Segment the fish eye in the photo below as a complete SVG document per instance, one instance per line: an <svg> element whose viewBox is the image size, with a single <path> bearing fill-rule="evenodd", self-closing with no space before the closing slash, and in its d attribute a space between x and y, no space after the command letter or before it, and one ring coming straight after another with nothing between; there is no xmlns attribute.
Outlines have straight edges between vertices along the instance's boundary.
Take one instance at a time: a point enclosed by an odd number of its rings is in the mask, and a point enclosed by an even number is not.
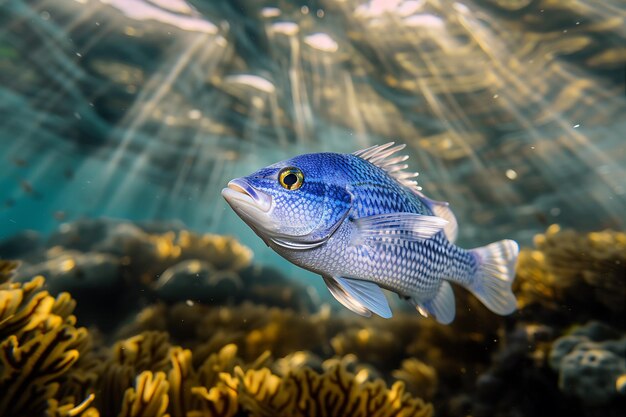
<svg viewBox="0 0 626 417"><path fill-rule="evenodd" d="M281 186L288 190L296 190L300 188L303 184L304 179L304 175L300 169L293 167L289 167L281 170L278 176L279 182Z"/></svg>

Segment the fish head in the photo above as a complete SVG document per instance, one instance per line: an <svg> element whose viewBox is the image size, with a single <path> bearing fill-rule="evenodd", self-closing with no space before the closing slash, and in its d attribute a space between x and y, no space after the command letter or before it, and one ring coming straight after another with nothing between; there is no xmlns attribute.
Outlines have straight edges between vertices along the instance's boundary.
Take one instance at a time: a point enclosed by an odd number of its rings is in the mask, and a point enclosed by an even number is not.
<svg viewBox="0 0 626 417"><path fill-rule="evenodd" d="M307 154L277 163L257 171L247 176L231 180L222 191L222 195L240 218L246 222L261 238L292 248L306 248L323 242L334 232L347 214L351 206L351 196L346 185L334 167L341 154Z"/></svg>

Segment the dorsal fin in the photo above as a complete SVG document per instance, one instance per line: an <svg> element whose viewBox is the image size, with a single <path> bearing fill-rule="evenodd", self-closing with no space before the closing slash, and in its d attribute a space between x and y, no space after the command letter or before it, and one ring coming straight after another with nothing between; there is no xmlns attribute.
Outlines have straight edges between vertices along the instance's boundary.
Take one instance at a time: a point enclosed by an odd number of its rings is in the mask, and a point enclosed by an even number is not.
<svg viewBox="0 0 626 417"><path fill-rule="evenodd" d="M357 156L373 164L386 171L392 177L398 181L402 185L417 191L421 190L414 178L420 175L416 172L408 172L404 170L409 167L404 162L410 157L407 155L397 156L389 158L392 155L404 149L407 145L403 144L394 146L396 142L390 142L385 144L375 146L354 152L353 155Z"/></svg>
<svg viewBox="0 0 626 417"><path fill-rule="evenodd" d="M455 217L453 213L446 202L441 202L433 200L425 196L422 192L422 188L417 185L417 181L412 179L420 175L416 172L408 172L404 170L409 167L404 162L410 157L407 155L397 156L390 158L390 156L404 149L406 144L395 145L395 142L389 142L382 145L377 145L354 152L353 155L357 156L381 168L402 185L408 188L416 194L425 202L435 215L449 221L444 230L447 238L452 244L456 240L458 232L458 225Z"/></svg>

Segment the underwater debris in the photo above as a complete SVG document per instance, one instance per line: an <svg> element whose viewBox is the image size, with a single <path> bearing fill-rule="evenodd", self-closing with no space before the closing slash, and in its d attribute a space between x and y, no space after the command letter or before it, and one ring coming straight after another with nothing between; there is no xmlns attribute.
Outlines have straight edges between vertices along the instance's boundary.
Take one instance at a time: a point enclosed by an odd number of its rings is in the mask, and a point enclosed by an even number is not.
<svg viewBox="0 0 626 417"><path fill-rule="evenodd" d="M578 328L569 334L558 339L554 344L550 353L550 366L559 373L559 387L565 393L576 396L585 404L589 406L596 406L605 405L620 396L626 396L626 390L623 382L626 377L626 335L598 322L592 322Z"/></svg>

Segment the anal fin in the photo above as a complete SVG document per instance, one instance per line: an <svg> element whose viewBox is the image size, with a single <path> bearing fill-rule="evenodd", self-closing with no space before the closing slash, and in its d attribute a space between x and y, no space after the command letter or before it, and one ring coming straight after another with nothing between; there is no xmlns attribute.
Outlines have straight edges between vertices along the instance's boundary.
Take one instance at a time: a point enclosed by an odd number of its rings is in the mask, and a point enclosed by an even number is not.
<svg viewBox="0 0 626 417"><path fill-rule="evenodd" d="M453 291L451 286L447 281L443 281L435 297L427 301L419 301L415 303L417 309L420 314L425 315L424 313L431 315L441 324L449 324L454 320L455 314L455 300Z"/></svg>
<svg viewBox="0 0 626 417"><path fill-rule="evenodd" d="M392 313L386 298L383 292L377 284L369 281L340 277L332 277L324 276L323 278L331 293L340 303L355 313L365 316L370 316L372 312L384 318L388 318L392 317Z"/></svg>

